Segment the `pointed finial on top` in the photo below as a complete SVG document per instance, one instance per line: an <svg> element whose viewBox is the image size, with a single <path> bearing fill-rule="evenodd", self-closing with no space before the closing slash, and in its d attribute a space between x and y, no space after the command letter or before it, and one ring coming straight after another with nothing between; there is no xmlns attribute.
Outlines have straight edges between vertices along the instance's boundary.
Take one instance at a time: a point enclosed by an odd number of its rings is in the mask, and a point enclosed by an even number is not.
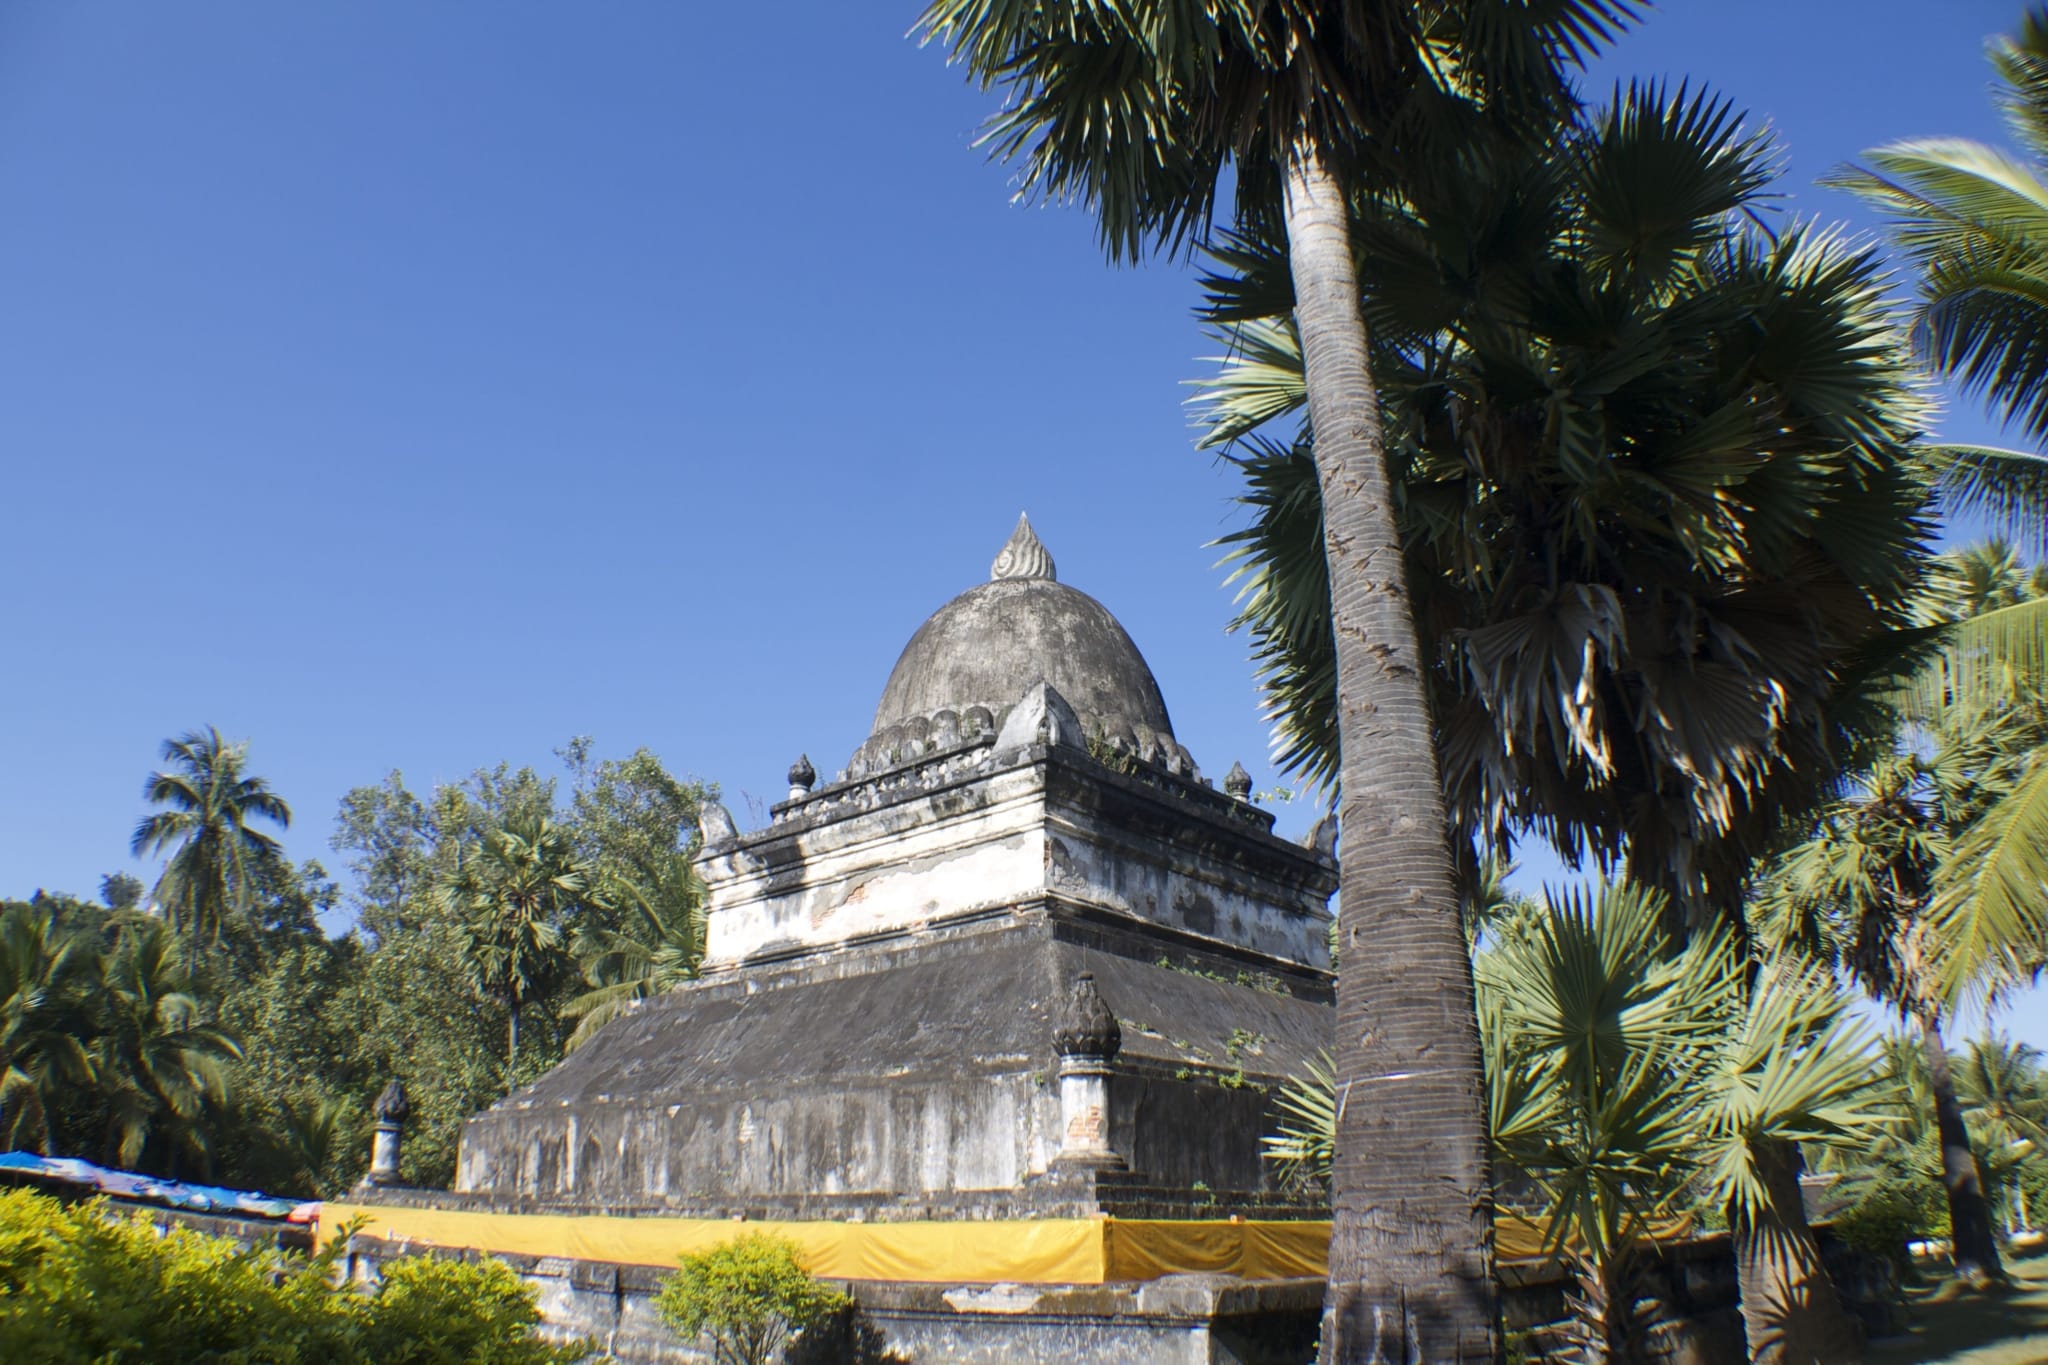
<svg viewBox="0 0 2048 1365"><path fill-rule="evenodd" d="M1018 579L1040 579L1056 581L1055 564L1049 552L1036 536L1025 514L1020 513L1020 518L1010 538L992 563L991 580Z"/></svg>
<svg viewBox="0 0 2048 1365"><path fill-rule="evenodd" d="M1232 798L1241 802L1249 801L1253 783L1250 775L1240 762L1234 762L1224 781L1224 791Z"/></svg>

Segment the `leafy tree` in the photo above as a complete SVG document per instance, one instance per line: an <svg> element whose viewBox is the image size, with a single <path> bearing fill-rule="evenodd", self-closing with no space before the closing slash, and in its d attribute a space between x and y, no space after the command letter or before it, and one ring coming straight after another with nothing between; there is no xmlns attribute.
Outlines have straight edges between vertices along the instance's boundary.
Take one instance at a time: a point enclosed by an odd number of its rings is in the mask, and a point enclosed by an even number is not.
<svg viewBox="0 0 2048 1365"><path fill-rule="evenodd" d="M1527 932L1478 957L1478 980L1489 1067L1492 1132L1504 1176L1523 1179L1543 1196L1551 1253L1573 1267L1581 1287L1575 1305L1581 1357L1590 1362L1629 1361L1641 1355L1640 1324L1634 1320L1636 1244L1677 1201L1696 1156L1702 1084L1712 1038L1725 1028L1730 969L1726 940L1696 940L1684 955L1672 955L1659 923L1659 896L1620 885L1592 896L1574 892L1528 922Z"/></svg>
<svg viewBox="0 0 2048 1365"><path fill-rule="evenodd" d="M441 891L467 850L475 851L483 832L519 818L555 817L555 782L537 771L501 764L418 796L395 771L379 784L354 789L343 798L332 841L354 875L349 904L354 913L361 956L338 984L328 1014L341 1025L347 1089L364 1112L388 1078L403 1080L413 1106L403 1158L408 1183L443 1187L453 1178L460 1129L465 1119L504 1094L509 1083L502 1066L510 1024L493 1001L481 1010L470 966L468 922ZM564 1029L555 1026L578 984L564 959L550 975L551 993L522 1012L517 1078L530 1078L559 1057ZM563 817L561 827L576 832L576 821Z"/></svg>
<svg viewBox="0 0 2048 1365"><path fill-rule="evenodd" d="M507 1094L515 1086L520 1012L531 1002L546 996L568 969L567 937L574 919L600 899L589 864L577 854L566 832L546 818L521 815L484 834L473 850L465 850L440 888L448 908L459 922L470 978L477 992L506 1010L507 1026L505 1073Z"/></svg>
<svg viewBox="0 0 2048 1365"><path fill-rule="evenodd" d="M259 885L282 856L278 842L250 825L257 818L288 828L292 812L263 778L245 775L246 745L227 742L217 729L210 727L165 742L162 755L168 769L153 774L145 786L145 800L168 808L144 818L133 833L132 848L137 857L173 849L156 890L157 901L174 931L185 937L193 962L201 942L218 942L225 915L246 911Z"/></svg>
<svg viewBox="0 0 2048 1365"><path fill-rule="evenodd" d="M1497 1350L1497 1315L1487 1232L1490 1202L1478 1042L1413 607L1407 586L1374 365L1360 299L1350 209L1355 196L1440 171L1464 174L1455 152L1507 137L1571 100L1564 69L1608 36L1629 12L1621 0L1555 0L1535 5L1419 0L1343 4L993 3L989 0L931 0L919 24L980 82L1008 95L987 136L999 154L1023 161L1025 193L1085 204L1112 259L1208 238L1226 170L1236 186L1238 224L1268 223L1289 245L1288 298L1301 338L1316 471L1328 515L1322 543L1343 755L1340 939L1338 1074L1373 1085L1377 1104L1348 1107L1339 1152L1324 1350L1330 1360L1487 1355Z"/></svg>
<svg viewBox="0 0 2048 1365"><path fill-rule="evenodd" d="M591 760L590 739L581 736L559 751L573 778L573 794L563 823L573 832L578 849L602 880L655 884L671 873L670 863L678 853L693 853L698 835L698 810L705 801L717 798L716 786L671 775L656 755L642 747L624 759Z"/></svg>
<svg viewBox="0 0 2048 1365"><path fill-rule="evenodd" d="M1846 167L1823 182L1857 192L1888 218L1893 238L1918 269L1919 299L1915 317L1916 337L1930 362L2035 441L2048 439L2048 187L2042 179L2042 159L2048 156L2048 7L2030 6L2016 35L1994 40L1989 55L2001 83L1999 102L2024 152L2021 157L1965 139L1936 138L1901 141L1865 153L1868 167ZM1950 492L1961 505L2001 521L2037 553L2048 530L2048 460L2032 452L1944 446Z"/></svg>
<svg viewBox="0 0 2048 1365"><path fill-rule="evenodd" d="M9 1149L49 1150L51 1091L58 1086L90 1084L95 1073L80 1037L84 1024L83 990L93 971L93 947L88 941L62 931L48 907L16 902L0 908L0 1141Z"/></svg>
<svg viewBox="0 0 2048 1365"><path fill-rule="evenodd" d="M113 873L102 876L100 890L102 902L112 909L118 911L135 909L140 903L146 889L140 879L125 873Z"/></svg>
<svg viewBox="0 0 2048 1365"><path fill-rule="evenodd" d="M1860 1332L1840 1309L1836 1293L1807 1224L1799 1183L1801 1146L1858 1146L1880 1131L1887 1116L1867 1037L1846 1013L1847 1003L1826 975L1780 959L1748 982L1735 1028L1718 1039L1707 1073L1704 1121L1711 1195L1729 1213L1742 1291L1741 1307L1750 1357L1753 1362L1854 1361L1860 1356Z"/></svg>
<svg viewBox="0 0 2048 1365"><path fill-rule="evenodd" d="M355 879L354 907L356 924L373 946L408 927L412 915L430 899L429 890L435 875L436 829L426 805L406 787L402 774L394 769L380 784L353 788L343 796L330 844L346 857Z"/></svg>
<svg viewBox="0 0 2048 1365"><path fill-rule="evenodd" d="M786 1239L750 1232L702 1253L682 1256L678 1273L664 1280L653 1303L660 1319L684 1338L710 1337L713 1365L768 1365L791 1339L849 1307L848 1297L817 1282L805 1271L798 1248Z"/></svg>

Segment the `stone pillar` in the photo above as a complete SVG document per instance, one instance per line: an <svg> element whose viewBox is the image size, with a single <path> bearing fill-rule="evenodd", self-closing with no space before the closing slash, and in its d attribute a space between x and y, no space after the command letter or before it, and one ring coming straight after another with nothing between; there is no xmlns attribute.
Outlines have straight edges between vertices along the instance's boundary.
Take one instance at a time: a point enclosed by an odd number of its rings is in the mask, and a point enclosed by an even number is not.
<svg viewBox="0 0 2048 1365"><path fill-rule="evenodd" d="M401 1184L400 1167L401 1137L404 1122L409 1116L409 1103L402 1085L395 1077L387 1085L374 1105L375 1125L371 1166L366 1183L375 1186L396 1186Z"/></svg>
<svg viewBox="0 0 2048 1365"><path fill-rule="evenodd" d="M1056 1167L1107 1170L1125 1169L1126 1161L1109 1146L1109 1083L1111 1064L1121 1045L1121 1028L1098 992L1092 973L1079 973L1067 992L1055 1022L1054 1043L1060 1059L1061 1147L1053 1162Z"/></svg>

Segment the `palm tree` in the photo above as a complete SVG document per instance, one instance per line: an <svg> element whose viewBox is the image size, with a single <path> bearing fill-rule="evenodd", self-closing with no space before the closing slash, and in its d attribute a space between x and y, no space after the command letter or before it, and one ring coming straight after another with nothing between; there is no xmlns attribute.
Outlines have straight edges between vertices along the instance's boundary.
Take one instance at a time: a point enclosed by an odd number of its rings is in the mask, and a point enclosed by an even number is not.
<svg viewBox="0 0 2048 1365"><path fill-rule="evenodd" d="M1846 167L1823 181L1858 193L1887 217L1892 235L1919 270L1920 301L1915 316L1916 337L1932 365L1984 399L2000 417L2036 442L2048 439L2048 189L2041 162L2048 157L2048 8L2037 6L2026 12L2017 35L1992 41L1989 57L2003 85L1999 100L2025 157L1963 139L1939 138L1901 141L1865 153L1868 167ZM2029 550L2040 552L2048 528L2048 460L2033 452L1947 446L1950 490L1960 504L2004 522Z"/></svg>
<svg viewBox="0 0 2048 1365"><path fill-rule="evenodd" d="M1855 191L1887 216L1894 240L1919 269L1915 335L1930 362L2036 443L2048 438L2048 180L2048 7L2030 7L2015 35L1993 41L1989 56L2002 85L1999 98L2021 155L1952 137L1903 141L1867 152L1865 166L1843 168L1829 182ZM1943 985L1952 998L1972 984L2033 970L2048 919L2048 765L2040 765L1976 829L1966 850L1973 874L1956 880L1934 908L1938 930L1970 949L1950 955ZM2048 687L2048 597L2033 595L1972 615L1952 630L1943 657L1920 678L1912 699L1922 711L1955 701L1979 705L1995 701L2018 675L2038 691ZM1935 452L1946 461L1946 490L1958 506L1990 516L2032 554L2048 548L2048 457L2027 451L1951 445Z"/></svg>
<svg viewBox="0 0 2048 1365"><path fill-rule="evenodd" d="M2048 1152L2048 1079L2044 1079L2039 1049L1999 1036L1974 1040L1957 1070L1956 1088L1967 1118L1991 1160L1995 1182L2006 1186L2010 1233L2019 1234L2031 1225L2022 1182L2024 1169L2036 1166Z"/></svg>
<svg viewBox="0 0 2048 1365"><path fill-rule="evenodd" d="M1711 1196L1730 1212L1748 1354L1759 1365L1799 1362L1852 1362L1860 1359L1860 1329L1846 1316L1806 1221L1799 1184L1802 1146L1853 1148L1869 1144L1889 1120L1884 1090L1867 1035L1847 1014L1847 1003L1826 973L1779 958L1753 977L1740 972L1738 1027L1720 1036L1706 1076L1703 1151Z"/></svg>
<svg viewBox="0 0 2048 1365"><path fill-rule="evenodd" d="M1590 1364L1638 1359L1641 1354L1633 1275L1636 1245L1679 1200L1697 1150L1700 1082L1713 1033L1728 1022L1717 1008L1727 990L1730 962L1726 941L1697 940L1684 955L1673 955L1659 923L1662 907L1656 894L1625 885L1558 898L1523 924L1525 932L1478 957L1477 974L1489 1074L1493 1138L1502 1175L1538 1193L1547 1228L1547 1251L1572 1266L1580 1287L1574 1303L1580 1357Z"/></svg>
<svg viewBox="0 0 2048 1365"><path fill-rule="evenodd" d="M461 850L457 863L437 888L442 905L458 920L471 981L480 995L507 1011L505 1082L508 1095L515 1085L521 1011L531 1002L548 994L559 983L569 959L565 947L570 922L585 908L598 903L591 868L576 852L568 833L544 816L516 815L484 833L474 846Z"/></svg>
<svg viewBox="0 0 2048 1365"><path fill-rule="evenodd" d="M360 1160L364 1133L361 1113L350 1098L308 1093L279 1104L273 1133L300 1189L310 1197L321 1197L330 1170L340 1163L353 1165Z"/></svg>
<svg viewBox="0 0 2048 1365"><path fill-rule="evenodd" d="M174 1175L188 1165L204 1171L210 1164L210 1146L204 1119L227 1102L226 1064L243 1056L236 1037L207 1021L171 934L156 920L137 916L124 923L101 963L98 999L103 1019L93 1046L94 1069L107 1110L104 1161L133 1169L154 1151L155 1163Z"/></svg>
<svg viewBox="0 0 2048 1365"><path fill-rule="evenodd" d="M1596 1361L1637 1358L1632 1263L1640 1239L1694 1187L1729 1211L1740 1233L1737 1255L1771 1260L1744 1280L1774 1287L1771 1295L1745 1293L1744 1310L1753 1359L1853 1361L1856 1339L1837 1303L1827 1311L1797 1311L1797 1300L1836 1297L1798 1208L1796 1172L1780 1155L1796 1142L1863 1147L1882 1129L1889 1096L1868 1044L1825 975L1780 958L1755 971L1733 949L1730 935L1696 936L1680 951L1668 939L1662 893L1622 883L1559 897L1520 923L1520 932L1478 955L1476 973L1486 1049L1493 1137L1501 1170L1539 1197L1519 1210L1544 1221L1549 1254L1571 1265L1580 1286L1575 1307L1581 1356ZM1325 1171L1337 1100L1333 1078L1315 1069L1281 1089L1282 1130L1266 1142L1269 1157L1310 1178Z"/></svg>
<svg viewBox="0 0 2048 1365"><path fill-rule="evenodd" d="M143 857L175 846L156 889L156 899L174 931L186 938L189 958L195 962L199 943L218 943L224 915L246 912L256 890L273 872L283 853L276 840L250 826L254 818L288 829L292 812L262 778L245 775L247 745L226 741L215 727L166 741L161 755L169 768L153 774L145 786L145 800L168 808L141 820L132 837L132 852Z"/></svg>
<svg viewBox="0 0 2048 1365"><path fill-rule="evenodd" d="M1208 237L1226 170L1235 177L1238 222L1276 222L1290 245L1290 302L1302 340L1317 471L1329 510L1324 539L1343 750L1340 939L1337 1070L1343 1085L1368 1087L1376 1102L1343 1107L1323 1348L1326 1360L1491 1358L1498 1350L1482 1071L1417 638L1406 582L1367 333L1360 311L1349 213L1354 194L1448 167L1449 155L1514 133L1537 112L1570 100L1564 71L1628 17L1627 0L1553 0L1516 6L1439 0L1352 0L1344 5L1057 1L1027 5L981 0L931 0L918 25L984 84L1009 94L987 135L998 154L1023 160L1025 193L1080 201L1095 214L1106 251L1118 260Z"/></svg>
<svg viewBox="0 0 2048 1365"><path fill-rule="evenodd" d="M1923 538L1928 476L1912 448L1923 412L1904 345L1884 312L1877 256L1806 224L1759 231L1773 151L1708 94L1632 86L1605 110L1560 121L1548 145L1491 161L1433 192L1359 207L1361 258L1389 263L1362 281L1396 459L1412 592L1429 670L1447 804L1460 842L1498 848L1533 830L1572 862L1591 855L1665 891L1693 923L1736 915L1751 861L1772 844L1780 811L1824 788L1849 719L1835 698L1888 628L1905 626ZM1283 766L1327 781L1341 759L1314 436L1267 436L1303 408L1305 368L1284 308L1285 244L1247 238L1219 252L1206 316L1224 329L1230 353L1204 390L1210 445L1236 445L1252 523L1225 541Z"/></svg>
<svg viewBox="0 0 2048 1365"><path fill-rule="evenodd" d="M1808 224L1759 230L1772 151L1708 94L1637 86L1600 112L1560 118L1545 145L1487 159L1400 198L1362 200L1354 227L1401 496L1410 586L1430 672L1446 801L1459 847L1502 847L1531 830L1575 862L1589 855L1669 894L1675 928L1741 927L1741 897L1753 861L1772 846L1782 814L1822 795L1855 728L1879 721L1840 704L1845 685L1875 669L1869 653L1909 620L1932 477L1913 449L1922 414L1904 344L1884 310L1878 258ZM1327 779L1339 765L1332 618L1325 606L1322 490L1313 470L1317 422L1292 440L1264 434L1304 408L1306 366L1285 309L1286 244L1253 234L1218 251L1207 316L1226 331L1231 352L1206 390L1211 445L1238 443L1254 522L1230 544L1282 764ZM1751 1294L1827 1311L1826 1300L1746 1284ZM1744 1254L1748 1271L1770 1270L1771 1257Z"/></svg>
<svg viewBox="0 0 2048 1365"><path fill-rule="evenodd" d="M79 995L93 964L93 945L86 939L60 931L49 908L16 902L0 912L0 1144L6 1149L49 1150L48 1100L53 1087L65 1084L84 1085L94 1080L91 1059L81 1039L90 1034Z"/></svg>
<svg viewBox="0 0 2048 1365"><path fill-rule="evenodd" d="M704 952L706 928L702 902L703 888L687 853L677 852L662 858L653 876L643 879L619 878L610 885L608 900L623 913L624 925L616 930L592 925L578 931L573 948L590 990L572 1001L566 1012L580 1019L567 1047L578 1048L613 1019L631 1010L640 1001L696 979Z"/></svg>
<svg viewBox="0 0 2048 1365"><path fill-rule="evenodd" d="M2048 733L2032 708L1985 711L1951 707L1906 745L1875 760L1850 789L1824 808L1811 835L1782 854L1762 884L1757 902L1773 937L1848 972L1870 996L1917 1025L1940 1153L1940 1175L1949 1203L1956 1274L1979 1284L2002 1274L1981 1154L1973 1148L1941 1028L1948 1003L1941 990L1940 963L1950 948L1938 935L1930 909L1947 880L1966 873L1954 856L1976 822L2007 795Z"/></svg>

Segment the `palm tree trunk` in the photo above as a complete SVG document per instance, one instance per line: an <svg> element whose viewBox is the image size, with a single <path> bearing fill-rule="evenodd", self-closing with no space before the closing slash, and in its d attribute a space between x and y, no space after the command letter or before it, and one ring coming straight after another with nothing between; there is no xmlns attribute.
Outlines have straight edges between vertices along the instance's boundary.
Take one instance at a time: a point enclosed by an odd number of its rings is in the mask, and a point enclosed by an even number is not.
<svg viewBox="0 0 2048 1365"><path fill-rule="evenodd" d="M1336 1071L1338 1106L1329 1284L1322 1338L1323 1362L1491 1362L1499 1356L1499 1316L1492 1255L1492 1193L1483 1080L1470 965L1454 887L1434 739L1393 504L1342 187L1312 147L1302 147L1286 167L1286 223L1324 520L1338 678L1341 828Z"/></svg>
<svg viewBox="0 0 2048 1365"><path fill-rule="evenodd" d="M2003 1272L1982 1171L1972 1147L1947 1060L1937 1015L1929 1009L1918 1013L1942 1157L1942 1177L1950 1214L1953 1268L1957 1277L1979 1286L2001 1277Z"/></svg>
<svg viewBox="0 0 2048 1365"><path fill-rule="evenodd" d="M518 1046L519 1010L517 1001L511 1001L508 1006L507 1045L507 1056L505 1080L507 1096L511 1094L515 1087L516 1061Z"/></svg>
<svg viewBox="0 0 2048 1365"><path fill-rule="evenodd" d="M1634 1346L1635 1304L1632 1252L1626 1245L1616 1245L1605 1259L1582 1253L1567 1257L1574 1279L1574 1291L1567 1298L1577 1342L1579 1359L1586 1365L1635 1365L1639 1355Z"/></svg>
<svg viewBox="0 0 2048 1365"><path fill-rule="evenodd" d="M1756 1221L1732 1215L1741 1309L1751 1365L1857 1365L1862 1359L1861 1329L1845 1312L1805 1215L1799 1184L1801 1163L1796 1145L1780 1141L1757 1142L1756 1159L1769 1199L1768 1212Z"/></svg>

